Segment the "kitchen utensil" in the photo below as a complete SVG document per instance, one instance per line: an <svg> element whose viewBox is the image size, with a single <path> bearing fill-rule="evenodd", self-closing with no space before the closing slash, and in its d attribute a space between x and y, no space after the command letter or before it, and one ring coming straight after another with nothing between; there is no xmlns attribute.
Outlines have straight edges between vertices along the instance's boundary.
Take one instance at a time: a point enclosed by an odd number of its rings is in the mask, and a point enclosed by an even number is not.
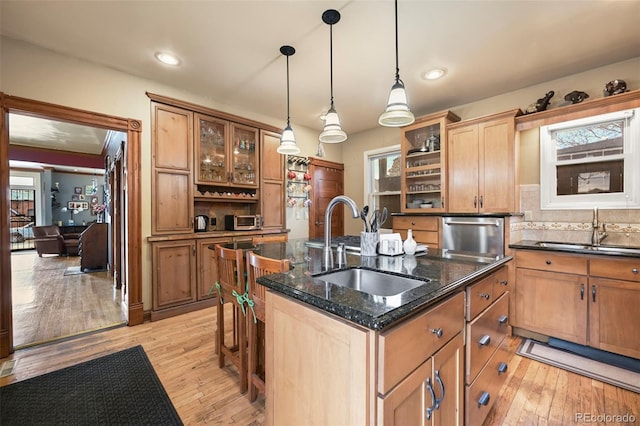
<svg viewBox="0 0 640 426"><path fill-rule="evenodd" d="M380 221L378 225L378 226L380 229L385 222L386 222L388 215L388 209L385 207L384 207L381 214Z"/></svg>
<svg viewBox="0 0 640 426"><path fill-rule="evenodd" d="M368 224L367 217L369 211L369 207L368 205L364 205L360 213L360 216L364 223L365 227L365 232L369 232L369 228Z"/></svg>
<svg viewBox="0 0 640 426"><path fill-rule="evenodd" d="M380 216L380 210L376 209L373 213L370 222L370 231L373 232L377 232L378 228L378 224Z"/></svg>

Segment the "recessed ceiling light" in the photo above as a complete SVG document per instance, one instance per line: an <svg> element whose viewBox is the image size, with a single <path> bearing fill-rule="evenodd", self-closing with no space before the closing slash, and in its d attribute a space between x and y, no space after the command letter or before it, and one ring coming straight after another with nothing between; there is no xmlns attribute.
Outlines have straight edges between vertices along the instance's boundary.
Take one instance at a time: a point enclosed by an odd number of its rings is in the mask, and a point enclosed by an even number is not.
<svg viewBox="0 0 640 426"><path fill-rule="evenodd" d="M432 69L423 73L423 78L427 80L436 80L442 78L447 72L447 70L443 68L435 68L437 69Z"/></svg>
<svg viewBox="0 0 640 426"><path fill-rule="evenodd" d="M176 66L180 64L180 60L175 56L171 54L163 52L156 52L155 55L156 59L161 62L168 65Z"/></svg>

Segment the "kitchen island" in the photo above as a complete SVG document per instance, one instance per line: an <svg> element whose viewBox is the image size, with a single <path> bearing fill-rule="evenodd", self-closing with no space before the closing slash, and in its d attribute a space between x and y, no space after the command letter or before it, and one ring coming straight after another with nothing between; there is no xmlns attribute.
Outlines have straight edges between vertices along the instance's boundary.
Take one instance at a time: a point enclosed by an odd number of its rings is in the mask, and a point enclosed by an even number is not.
<svg viewBox="0 0 640 426"><path fill-rule="evenodd" d="M490 259L472 256L450 256L445 252L435 250L413 256L383 256L365 257L347 252L344 269L357 268L388 273L390 279L409 276L425 282L417 287L393 296L377 296L323 280L322 249L305 246L305 240L293 240L287 243L272 243L254 246L252 250L266 257L289 259L293 268L287 273L261 277L257 281L268 288L266 312L266 388L267 423L272 425L301 424L336 424L363 425L422 424L420 419L448 424L461 424L464 410L464 367L465 289L476 282L489 280L511 260L509 256Z"/></svg>

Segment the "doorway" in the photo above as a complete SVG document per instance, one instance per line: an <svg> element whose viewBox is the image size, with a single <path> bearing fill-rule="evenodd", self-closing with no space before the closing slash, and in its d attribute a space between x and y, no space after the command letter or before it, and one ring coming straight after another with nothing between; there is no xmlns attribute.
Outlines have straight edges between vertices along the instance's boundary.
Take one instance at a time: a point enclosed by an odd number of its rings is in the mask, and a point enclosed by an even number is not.
<svg viewBox="0 0 640 426"><path fill-rule="evenodd" d="M137 120L122 118L6 95L0 93L2 104L2 114L0 118L0 158L4 158L0 164L0 186L5 190L9 190L9 160L11 153L9 142L9 129L10 123L7 118L10 112L58 120L65 122L116 130L127 133L125 145L108 146L103 155L114 155L110 158L116 158L116 154L121 151L122 174L117 175L126 177L120 185L129 189L121 202L125 207L126 214L121 214L118 234L124 236L121 241L121 247L123 254L121 271L127 271L119 277L120 282L126 283L122 292L122 302L129 326L143 323L143 311L141 281L141 233L140 170L140 141L141 123ZM0 261L0 357L8 356L14 349L13 339L12 306L12 271L10 254L10 234L9 221L5 219L0 222L0 249L3 255ZM8 213L10 209L7 197L2 197L0 201L0 210Z"/></svg>

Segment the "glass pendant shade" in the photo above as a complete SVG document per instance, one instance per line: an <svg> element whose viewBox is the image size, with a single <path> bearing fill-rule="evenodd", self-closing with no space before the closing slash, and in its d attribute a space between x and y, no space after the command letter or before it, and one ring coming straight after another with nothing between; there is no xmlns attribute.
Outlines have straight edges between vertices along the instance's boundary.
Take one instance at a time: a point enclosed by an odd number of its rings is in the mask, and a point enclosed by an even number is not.
<svg viewBox="0 0 640 426"><path fill-rule="evenodd" d="M337 113L332 106L327 113L325 117L325 122L323 130L319 136L319 141L323 143L339 143L344 142L347 138L346 133L341 129L339 117Z"/></svg>
<svg viewBox="0 0 640 426"><path fill-rule="evenodd" d="M285 129L284 129L280 140L280 144L276 151L280 154L287 155L295 155L300 152L300 148L297 146L292 128L288 123Z"/></svg>
<svg viewBox="0 0 640 426"><path fill-rule="evenodd" d="M399 127L408 125L413 123L415 120L414 114L410 110L407 101L406 93L402 81L398 80L393 86L390 93L388 102L385 111L379 116L379 124L388 127Z"/></svg>

